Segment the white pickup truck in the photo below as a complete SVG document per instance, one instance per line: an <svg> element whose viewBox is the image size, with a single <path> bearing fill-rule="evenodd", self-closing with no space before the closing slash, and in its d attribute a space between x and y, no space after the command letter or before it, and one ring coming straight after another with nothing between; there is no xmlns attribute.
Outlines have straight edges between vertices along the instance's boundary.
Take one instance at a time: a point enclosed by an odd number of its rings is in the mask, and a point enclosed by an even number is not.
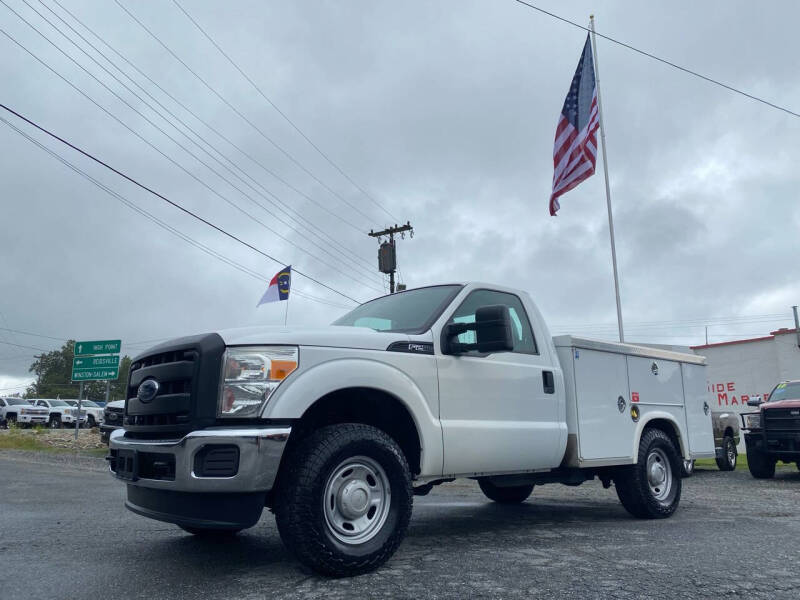
<svg viewBox="0 0 800 600"><path fill-rule="evenodd" d="M715 456L703 357L643 347L560 336L553 338L528 293L500 286L472 283L419 288L369 301L322 329L252 327L177 339L152 348L132 361L123 428L110 433L110 470L127 485L127 507L138 514L176 524L195 535L224 535L255 525L265 506L274 511L282 540L300 560L321 573L339 576L367 572L386 561L401 543L411 516L413 495L427 494L434 485L457 478L475 478L489 500L506 503L524 502L537 484L562 483L573 485L599 477L605 487L613 486L624 507L637 518L668 518L677 508L681 493L681 461Z"/></svg>

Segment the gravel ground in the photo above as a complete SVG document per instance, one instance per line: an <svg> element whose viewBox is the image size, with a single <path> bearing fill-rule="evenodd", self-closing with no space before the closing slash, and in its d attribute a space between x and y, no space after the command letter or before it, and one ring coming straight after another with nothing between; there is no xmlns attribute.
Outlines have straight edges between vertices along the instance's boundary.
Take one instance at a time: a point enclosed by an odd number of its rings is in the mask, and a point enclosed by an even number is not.
<svg viewBox="0 0 800 600"><path fill-rule="evenodd" d="M84 450L105 448L107 446L101 442L99 429L80 429L77 442L74 437L74 429L56 429L26 428L16 427L18 428L0 429L0 439L4 436L15 436L21 440L30 439L49 447L59 449L75 449Z"/></svg>
<svg viewBox="0 0 800 600"><path fill-rule="evenodd" d="M718 598L726 595L753 598L797 598L800 587L800 475L794 467L781 469L773 481L756 481L745 471L727 473L703 469L685 481L681 507L671 519L656 521L634 520L620 507L613 489L605 490L596 481L573 489L558 485L539 487L525 504L511 508L486 501L473 481L460 481L438 487L428 496L415 498L414 514L406 540L392 560L377 572L356 578L335 580L319 577L297 563L282 546L270 512L253 528L226 542L200 541L170 525L141 518L123 509L124 486L109 477L101 460L3 451L0 455L0 558L5 573L31 573L31 565L37 565L34 578L6 577L0 587L0 598L91 598L112 596L127 598L377 598Z"/></svg>

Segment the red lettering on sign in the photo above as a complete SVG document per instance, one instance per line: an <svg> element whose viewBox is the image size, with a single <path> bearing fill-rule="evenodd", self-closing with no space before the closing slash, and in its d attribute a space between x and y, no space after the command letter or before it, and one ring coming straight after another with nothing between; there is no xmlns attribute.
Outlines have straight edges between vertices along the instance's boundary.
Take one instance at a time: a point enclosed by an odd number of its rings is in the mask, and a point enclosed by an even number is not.
<svg viewBox="0 0 800 600"><path fill-rule="evenodd" d="M637 392L632 392L631 401L634 403L638 403L639 401L639 393Z"/></svg>
<svg viewBox="0 0 800 600"><path fill-rule="evenodd" d="M721 407L722 403L723 398L724 399L726 407L728 404L728 400L727 393L718 393L718 403Z"/></svg>
<svg viewBox="0 0 800 600"><path fill-rule="evenodd" d="M717 392L721 392L725 391L725 387L724 384L720 383L719 383L717 384L716 385L716 390Z"/></svg>
<svg viewBox="0 0 800 600"><path fill-rule="evenodd" d="M733 382L729 382L725 385L727 385L727 391L734 391L734 384Z"/></svg>
<svg viewBox="0 0 800 600"><path fill-rule="evenodd" d="M731 400L731 404L734 405L734 404L738 405L739 404L735 395L734 395Z"/></svg>
<svg viewBox="0 0 800 600"><path fill-rule="evenodd" d="M742 404L746 404L749 399L749 395L747 395L743 394L740 399Z"/></svg>

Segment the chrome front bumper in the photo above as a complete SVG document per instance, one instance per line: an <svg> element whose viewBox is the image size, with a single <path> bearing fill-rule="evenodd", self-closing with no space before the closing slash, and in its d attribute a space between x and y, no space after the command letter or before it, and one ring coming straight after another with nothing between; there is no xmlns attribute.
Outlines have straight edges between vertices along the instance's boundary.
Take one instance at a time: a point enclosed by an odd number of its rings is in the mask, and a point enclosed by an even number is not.
<svg viewBox="0 0 800 600"><path fill-rule="evenodd" d="M124 428L111 431L109 444L112 462L115 451L130 450L151 455L164 454L166 459L174 455L175 466L174 479L150 479L145 477L123 478L112 472L117 479L133 486L176 492L200 492L233 493L265 492L271 489L275 481L283 452L291 431L291 427L272 427L258 428L215 427L191 432L179 439L169 440L147 440L126 438ZM236 445L240 451L237 473L230 477L199 477L194 473L195 455L207 445Z"/></svg>

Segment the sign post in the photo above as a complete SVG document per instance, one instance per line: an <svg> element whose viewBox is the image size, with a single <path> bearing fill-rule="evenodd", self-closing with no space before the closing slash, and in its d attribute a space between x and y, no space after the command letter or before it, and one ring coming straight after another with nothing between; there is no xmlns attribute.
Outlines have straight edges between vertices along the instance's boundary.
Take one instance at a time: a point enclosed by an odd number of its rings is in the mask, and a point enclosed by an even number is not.
<svg viewBox="0 0 800 600"><path fill-rule="evenodd" d="M120 360L119 353L121 349L121 340L92 340L90 341L76 341L74 345L74 354L71 381L80 383L78 403L75 424L75 440L77 441L80 424L81 406L84 389L84 381L106 381L106 401L108 401L110 380L117 380L119 376L119 364Z"/></svg>

